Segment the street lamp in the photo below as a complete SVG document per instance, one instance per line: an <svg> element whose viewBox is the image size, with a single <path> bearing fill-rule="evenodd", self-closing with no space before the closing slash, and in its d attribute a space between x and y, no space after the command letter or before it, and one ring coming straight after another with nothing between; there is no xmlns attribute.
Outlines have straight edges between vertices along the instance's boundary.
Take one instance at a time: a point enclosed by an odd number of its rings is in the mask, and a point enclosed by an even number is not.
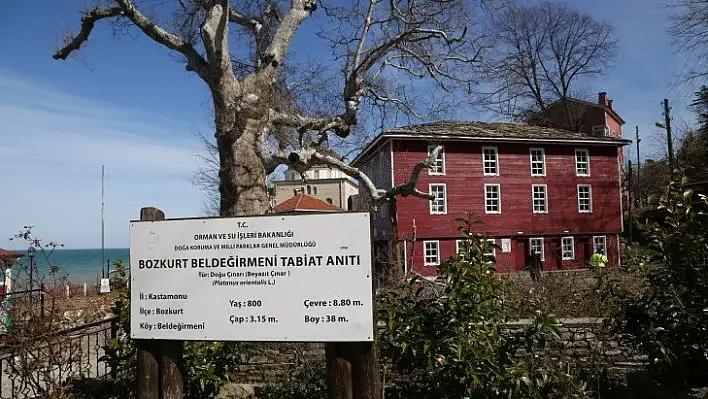
<svg viewBox="0 0 708 399"><path fill-rule="evenodd" d="M31 290L33 287L33 276L34 262L34 258L36 255L36 250L34 246L30 246L28 249L28 256L30 260L29 281L29 289Z"/></svg>

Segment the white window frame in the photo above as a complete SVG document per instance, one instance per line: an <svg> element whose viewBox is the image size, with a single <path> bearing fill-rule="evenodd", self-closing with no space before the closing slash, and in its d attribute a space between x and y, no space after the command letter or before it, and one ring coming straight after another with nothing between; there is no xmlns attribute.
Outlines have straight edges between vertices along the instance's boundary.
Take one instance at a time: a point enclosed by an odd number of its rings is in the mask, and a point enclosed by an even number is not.
<svg viewBox="0 0 708 399"><path fill-rule="evenodd" d="M484 184L484 197L485 213L488 214L501 214L501 191L500 184ZM490 187L496 187L497 189L497 211L489 211L487 204L488 197L488 193L487 188Z"/></svg>
<svg viewBox="0 0 708 399"><path fill-rule="evenodd" d="M607 246L607 241L606 236L602 235L604 236L593 236L593 254L598 252L597 251L598 247L597 243L597 239L601 239L603 244L604 250L603 255L607 256L608 251Z"/></svg>
<svg viewBox="0 0 708 399"><path fill-rule="evenodd" d="M542 261L545 261L545 245L544 238L542 237L532 237L534 238L529 238L529 252L530 254L533 248L532 242L536 240L540 240L541 246L541 251L540 256Z"/></svg>
<svg viewBox="0 0 708 399"><path fill-rule="evenodd" d="M533 213L538 214L543 214L548 213L548 190L546 184L532 184L532 209ZM535 200L536 202L535 190L538 186L538 188L543 188L543 200L544 210L540 211L536 211L536 205Z"/></svg>
<svg viewBox="0 0 708 399"><path fill-rule="evenodd" d="M499 176L500 174L499 156L498 147L488 146L482 146L482 156L483 176ZM486 160L485 153L488 149L494 152L495 159L494 161L495 169L495 173L488 173L486 170Z"/></svg>
<svg viewBox="0 0 708 399"><path fill-rule="evenodd" d="M428 170L428 175L435 176L445 175L445 150L443 145L442 148L438 155L438 157ZM432 152L438 145L428 145L428 157ZM433 171L433 167L437 168L437 163L440 162L440 166L441 172Z"/></svg>
<svg viewBox="0 0 708 399"><path fill-rule="evenodd" d="M434 210L434 206L437 202L437 195L435 200L429 201L429 211L431 215L443 215L447 214L447 198L446 183L430 183L428 193L433 194L432 187L442 187L443 189L442 194L443 192L443 210L441 211Z"/></svg>
<svg viewBox="0 0 708 399"><path fill-rule="evenodd" d="M574 237L570 236L566 236L568 237L562 237L561 240L561 259L564 260L574 260L575 258L575 254ZM570 240L570 246L571 256L569 257L565 256L564 245L564 241L566 240Z"/></svg>
<svg viewBox="0 0 708 399"><path fill-rule="evenodd" d="M492 246L491 248L491 252L485 253L482 254L485 256L490 256L495 257L496 255L495 250L496 248ZM496 242L494 238L490 238L485 241L490 242L493 244L496 244Z"/></svg>
<svg viewBox="0 0 708 399"><path fill-rule="evenodd" d="M456 253L459 257L463 259L467 257L467 254L461 255L460 257L460 252L462 244L462 243L467 240L462 239L458 239L457 241L456 239Z"/></svg>
<svg viewBox="0 0 708 399"><path fill-rule="evenodd" d="M591 173L589 150L584 148L576 148L574 151L575 166L576 176L581 177L590 177ZM581 173L578 167L579 161L578 154L582 152L585 156L586 169L586 173Z"/></svg>
<svg viewBox="0 0 708 399"><path fill-rule="evenodd" d="M541 177L546 176L546 164L545 149L540 147L533 147L535 148L530 148L529 153L530 164L531 172L531 176L537 177ZM541 155L541 165L542 173L534 173L534 160L533 155L534 151L540 151Z"/></svg>
<svg viewBox="0 0 708 399"><path fill-rule="evenodd" d="M577 187L576 191L578 211L580 213L592 213L593 211L593 204L592 185L588 184L578 184ZM580 191L581 187L586 187L588 188L589 198L589 210L585 210L581 209L581 202Z"/></svg>
<svg viewBox="0 0 708 399"><path fill-rule="evenodd" d="M423 241L423 246L424 266L438 266L440 263L440 242L436 240L432 240L428 241ZM436 259L433 263L428 261L428 244L435 245L435 255Z"/></svg>

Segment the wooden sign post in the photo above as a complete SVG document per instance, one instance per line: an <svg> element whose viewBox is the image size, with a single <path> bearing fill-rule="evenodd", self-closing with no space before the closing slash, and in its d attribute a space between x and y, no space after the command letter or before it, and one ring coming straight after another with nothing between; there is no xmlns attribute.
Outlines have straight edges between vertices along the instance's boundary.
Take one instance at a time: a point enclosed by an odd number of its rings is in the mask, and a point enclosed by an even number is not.
<svg viewBox="0 0 708 399"><path fill-rule="evenodd" d="M382 397L381 383L375 342L337 342L325 344L328 379L327 383L328 389L328 395L330 399L378 399ZM353 195L353 211L370 211L368 204L362 195ZM372 314L374 329L376 329L375 302L376 291L375 278L372 278L372 300L374 304L374 314ZM372 253L372 273L374 272L373 261L373 250ZM370 220L373 228L373 216Z"/></svg>
<svg viewBox="0 0 708 399"><path fill-rule="evenodd" d="M147 340L137 339L138 382L138 399L181 399L183 395L182 360L183 356L183 341L173 340ZM140 221L160 221L165 219L164 212L156 208L148 207L140 209Z"/></svg>

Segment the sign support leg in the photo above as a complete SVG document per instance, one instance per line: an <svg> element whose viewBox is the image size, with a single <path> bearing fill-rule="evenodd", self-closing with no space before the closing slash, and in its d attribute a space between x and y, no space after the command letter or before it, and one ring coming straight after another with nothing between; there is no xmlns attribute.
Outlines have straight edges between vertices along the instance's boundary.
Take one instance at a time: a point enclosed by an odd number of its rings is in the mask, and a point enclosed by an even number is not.
<svg viewBox="0 0 708 399"><path fill-rule="evenodd" d="M352 370L351 357L354 344L345 342L325 343L325 350L327 362L327 385L329 398L334 399L353 399Z"/></svg>
<svg viewBox="0 0 708 399"><path fill-rule="evenodd" d="M183 354L183 341L171 340L137 340L138 362L138 399L156 399L160 398L173 399L181 399L183 395L182 360ZM164 212L156 208L149 207L140 209L140 221L160 221L165 219Z"/></svg>
<svg viewBox="0 0 708 399"><path fill-rule="evenodd" d="M373 274L375 270L374 260L375 255L372 247L372 301L374 309L372 314L374 329L374 341L370 342L360 342L350 343L351 347L352 382L354 394L354 399L380 399L383 395L380 376L378 360L378 355L375 340L377 322L376 317L376 278ZM353 201L353 210L371 212L370 205L363 195L356 195ZM373 237L374 222L375 218L371 216L370 221L371 237Z"/></svg>

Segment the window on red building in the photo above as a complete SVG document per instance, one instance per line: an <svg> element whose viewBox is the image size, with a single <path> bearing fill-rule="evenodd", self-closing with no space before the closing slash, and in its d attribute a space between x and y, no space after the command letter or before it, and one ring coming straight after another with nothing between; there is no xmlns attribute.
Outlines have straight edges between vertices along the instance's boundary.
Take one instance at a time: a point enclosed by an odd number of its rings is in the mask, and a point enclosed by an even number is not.
<svg viewBox="0 0 708 399"><path fill-rule="evenodd" d="M488 252L486 252L483 254L484 256L493 257L495 256L495 249L492 245L496 244L495 243L495 239L491 238L486 240L490 243L490 245L488 249Z"/></svg>
<svg viewBox="0 0 708 399"><path fill-rule="evenodd" d="M495 176L499 176L498 157L498 149L495 147L483 147L483 169L484 175Z"/></svg>
<svg viewBox="0 0 708 399"><path fill-rule="evenodd" d="M538 254L543 262L544 260L545 262L544 240L543 238L530 238L529 241L529 249L531 253Z"/></svg>
<svg viewBox="0 0 708 399"><path fill-rule="evenodd" d="M604 255L607 255L606 237L604 236L594 236L593 239L593 251L594 253L598 253L598 252Z"/></svg>
<svg viewBox="0 0 708 399"><path fill-rule="evenodd" d="M592 189L590 185L578 185L577 189L578 199L578 209L580 213L592 213Z"/></svg>
<svg viewBox="0 0 708 399"><path fill-rule="evenodd" d="M573 260L575 257L574 241L573 237L563 237L561 240L562 260Z"/></svg>
<svg viewBox="0 0 708 399"><path fill-rule="evenodd" d="M429 184L429 193L435 197L430 203L430 214L434 215L441 214L446 214L446 184Z"/></svg>
<svg viewBox="0 0 708 399"><path fill-rule="evenodd" d="M440 261L439 241L424 241L424 265L429 266L439 265Z"/></svg>
<svg viewBox="0 0 708 399"><path fill-rule="evenodd" d="M544 184L540 185L532 185L532 193L533 209L533 213L548 213L547 200L547 186Z"/></svg>
<svg viewBox="0 0 708 399"><path fill-rule="evenodd" d="M587 149L576 149L575 152L576 176L590 176L589 153Z"/></svg>
<svg viewBox="0 0 708 399"><path fill-rule="evenodd" d="M545 152L543 148L531 148L530 151L531 175L534 176L546 176L545 159Z"/></svg>
<svg viewBox="0 0 708 399"><path fill-rule="evenodd" d="M501 213L500 202L500 184L485 184L485 212L489 214L496 214Z"/></svg>
<svg viewBox="0 0 708 399"><path fill-rule="evenodd" d="M445 164L444 151L444 147L443 147L434 162L429 169L429 175L445 175ZM429 145L428 148L428 155L430 155L437 145Z"/></svg>

